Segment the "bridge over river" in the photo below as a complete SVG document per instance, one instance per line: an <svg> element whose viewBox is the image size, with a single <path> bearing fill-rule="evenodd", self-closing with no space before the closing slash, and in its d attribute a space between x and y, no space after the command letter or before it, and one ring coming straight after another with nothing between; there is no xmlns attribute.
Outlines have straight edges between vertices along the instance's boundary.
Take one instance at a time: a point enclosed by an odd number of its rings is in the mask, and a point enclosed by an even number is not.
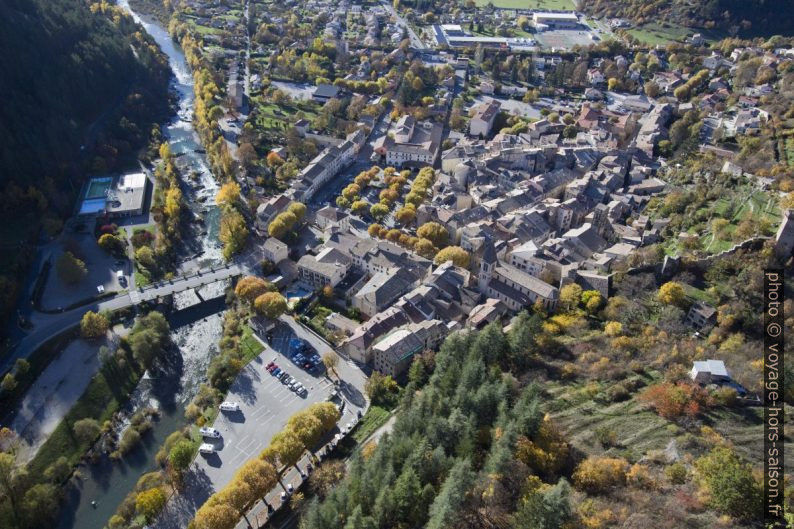
<svg viewBox="0 0 794 529"><path fill-rule="evenodd" d="M113 311L137 305L143 302L154 300L160 297L174 294L242 275L241 268L235 264L226 265L198 271L193 274L163 281L106 299L57 313L37 316L35 328L12 347L8 356L1 361L0 373L8 371L18 358L26 358L50 339L78 325L86 311Z"/></svg>

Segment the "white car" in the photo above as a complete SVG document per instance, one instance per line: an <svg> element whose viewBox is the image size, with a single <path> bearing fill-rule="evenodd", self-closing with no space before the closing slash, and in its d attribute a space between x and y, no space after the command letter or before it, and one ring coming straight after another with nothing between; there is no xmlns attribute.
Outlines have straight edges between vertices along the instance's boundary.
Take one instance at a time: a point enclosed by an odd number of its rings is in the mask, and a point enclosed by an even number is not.
<svg viewBox="0 0 794 529"><path fill-rule="evenodd" d="M292 494L294 490L294 488L292 484L291 483L287 485L287 489L288 493Z"/></svg>
<svg viewBox="0 0 794 529"><path fill-rule="evenodd" d="M199 431L202 437L217 438L221 438L221 433L217 430L213 428L209 427L202 427Z"/></svg>
<svg viewBox="0 0 794 529"><path fill-rule="evenodd" d="M240 411L240 407L239 403L235 402L227 401L223 401L219 407L221 411L233 412Z"/></svg>
<svg viewBox="0 0 794 529"><path fill-rule="evenodd" d="M215 449L213 445L208 443L202 443L199 448L199 452L202 454L207 454L207 455L215 453Z"/></svg>

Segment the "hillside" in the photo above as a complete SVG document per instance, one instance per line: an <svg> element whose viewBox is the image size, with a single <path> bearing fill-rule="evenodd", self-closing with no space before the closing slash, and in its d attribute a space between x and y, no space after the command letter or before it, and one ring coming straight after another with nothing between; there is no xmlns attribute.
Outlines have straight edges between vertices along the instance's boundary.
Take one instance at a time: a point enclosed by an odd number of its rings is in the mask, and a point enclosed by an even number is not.
<svg viewBox="0 0 794 529"><path fill-rule="evenodd" d="M165 57L134 21L119 8L106 3L89 5L85 0L8 0L0 3L0 99L0 188L4 198L0 211L0 220L6 228L0 241L0 283L3 293L0 303L0 319L14 303L14 285L25 270L38 229L43 225L51 234L56 232L73 207L75 196L87 174L107 172L134 162L141 148L148 144L154 125L164 118L168 109L168 89L169 71Z"/></svg>
<svg viewBox="0 0 794 529"><path fill-rule="evenodd" d="M790 34L794 26L794 21L787 15L792 4L787 0L710 0L703 2L694 2L687 0L580 0L581 9L589 14L601 17L615 17L626 18L637 24L661 22L696 28L720 30L735 36L747 37L778 34Z"/></svg>

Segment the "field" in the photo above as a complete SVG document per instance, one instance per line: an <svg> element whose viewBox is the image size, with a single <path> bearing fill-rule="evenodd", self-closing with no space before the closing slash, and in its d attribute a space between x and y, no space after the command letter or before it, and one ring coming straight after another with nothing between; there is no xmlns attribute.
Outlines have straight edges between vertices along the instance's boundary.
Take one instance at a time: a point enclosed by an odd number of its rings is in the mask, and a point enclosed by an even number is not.
<svg viewBox="0 0 794 529"><path fill-rule="evenodd" d="M272 134L284 135L288 125L292 124L298 119L297 114L301 112L305 119L311 120L317 116L317 105L309 101L294 100L289 104L278 105L268 102L263 102L261 98L253 98L257 110L256 115L256 129L265 133L265 135Z"/></svg>
<svg viewBox="0 0 794 529"><path fill-rule="evenodd" d="M240 346L243 353L243 362L247 363L260 354L264 348L262 344L253 334L253 332L250 326L246 325L243 329L242 336L240 340Z"/></svg>
<svg viewBox="0 0 794 529"><path fill-rule="evenodd" d="M361 420L351 436L356 443L362 442L384 424L386 423L390 415L389 411L384 408L377 406L371 406Z"/></svg>
<svg viewBox="0 0 794 529"><path fill-rule="evenodd" d="M533 9L556 10L569 11L574 10L574 3L570 0L475 0L475 4L481 7L492 3L496 8L517 9Z"/></svg>
<svg viewBox="0 0 794 529"><path fill-rule="evenodd" d="M722 37L718 33L706 30L694 29L676 25L651 23L638 28L633 28L626 31L642 42L653 46L658 45L665 45L674 42L679 42L683 41L688 37L696 33L700 33L706 41L718 40Z"/></svg>

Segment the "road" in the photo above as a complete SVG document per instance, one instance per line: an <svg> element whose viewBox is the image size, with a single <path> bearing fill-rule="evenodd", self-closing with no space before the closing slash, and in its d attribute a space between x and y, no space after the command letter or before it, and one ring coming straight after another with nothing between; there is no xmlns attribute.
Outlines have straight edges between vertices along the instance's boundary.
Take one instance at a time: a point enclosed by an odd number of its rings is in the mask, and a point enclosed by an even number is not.
<svg viewBox="0 0 794 529"><path fill-rule="evenodd" d="M237 276L241 275L241 268L237 265L230 265L221 268L200 272L194 275L168 282L164 281L147 287L120 294L116 296L100 302L96 302L54 314L46 314L38 313L30 319L34 324L34 330L23 338L13 347L11 352L3 361L0 373L8 370L18 358L27 358L46 342L55 336L79 324L80 320L87 311L113 311L136 305L141 302L180 292Z"/></svg>
<svg viewBox="0 0 794 529"><path fill-rule="evenodd" d="M383 2L383 5L397 21L398 25L402 26L407 30L411 44L411 47L418 50L424 50L428 48L422 41L407 22L399 15L390 2Z"/></svg>

